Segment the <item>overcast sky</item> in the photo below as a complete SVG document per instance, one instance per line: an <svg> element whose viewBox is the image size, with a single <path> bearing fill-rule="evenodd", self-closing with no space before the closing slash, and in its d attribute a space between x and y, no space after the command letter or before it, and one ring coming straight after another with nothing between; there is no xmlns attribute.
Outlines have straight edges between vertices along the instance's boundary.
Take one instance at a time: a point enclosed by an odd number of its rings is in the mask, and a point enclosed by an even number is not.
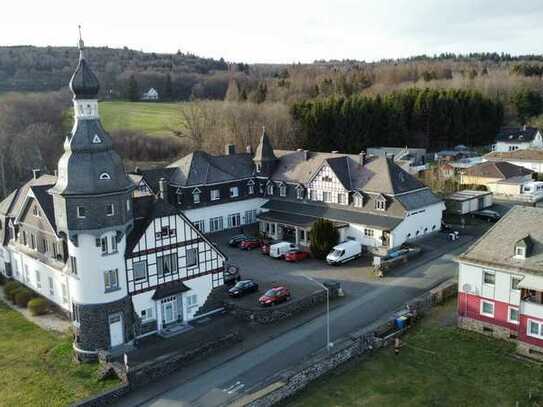
<svg viewBox="0 0 543 407"><path fill-rule="evenodd" d="M262 62L311 62L316 59L354 59L370 61L385 58L405 57L425 53L491 51L506 52L513 54L543 53L543 0L275 0L271 1L223 0L154 0L150 1L104 0L3 0L0 9L0 45L59 45L68 46L77 44L77 25L82 24L85 43L90 46L127 47L140 50L162 52L190 51L201 56L218 58L223 56L227 61Z"/></svg>

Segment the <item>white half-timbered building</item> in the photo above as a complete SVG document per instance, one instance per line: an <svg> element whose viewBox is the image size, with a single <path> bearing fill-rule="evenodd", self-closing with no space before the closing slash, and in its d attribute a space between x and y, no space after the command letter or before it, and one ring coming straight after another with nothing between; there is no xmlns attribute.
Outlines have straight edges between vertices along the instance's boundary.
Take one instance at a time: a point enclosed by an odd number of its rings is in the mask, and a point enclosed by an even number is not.
<svg viewBox="0 0 543 407"><path fill-rule="evenodd" d="M0 270L5 276L20 282L47 299L72 319L75 339L73 345L76 356L82 360L94 360L100 350L111 350L130 343L137 337L154 333L168 333L181 330L183 326L198 316L214 310L214 302L209 300L213 289L222 290L225 257L179 209L168 203L164 193L156 195L142 192L125 171L120 157L114 152L112 140L100 123L97 97L99 90L98 80L88 65L81 40L79 64L69 84L73 94L75 123L64 144L64 153L58 163L58 176L42 175L36 170L32 179L14 191L0 203L0 228L2 239Z"/></svg>

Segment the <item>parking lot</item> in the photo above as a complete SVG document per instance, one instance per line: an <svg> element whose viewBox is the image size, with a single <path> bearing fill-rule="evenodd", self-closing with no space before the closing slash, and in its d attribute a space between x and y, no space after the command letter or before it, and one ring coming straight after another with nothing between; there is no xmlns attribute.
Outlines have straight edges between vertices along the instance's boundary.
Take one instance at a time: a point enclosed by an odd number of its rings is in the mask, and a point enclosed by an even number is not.
<svg viewBox="0 0 543 407"><path fill-rule="evenodd" d="M401 276L402 273L418 264L452 251L474 237L464 235L463 230L459 241L449 241L447 233L438 233L432 234L418 240L414 243L423 249L420 256L386 274L384 279L377 278L372 271L372 256L365 255L348 263L337 266L328 265L325 261L309 258L297 263L291 263L261 254L260 249L242 250L236 247L230 247L227 243L230 237L239 233L238 231L225 231L209 236L228 257L228 263L240 267L241 279L252 279L259 283L259 292L248 296L242 300L246 305L257 304L258 296L263 294L267 289L274 286L285 285L289 287L293 298L299 298L320 289L317 283L308 278L312 278L319 281L328 280L338 280L347 295L359 296L371 290L372 286L380 285L388 278Z"/></svg>

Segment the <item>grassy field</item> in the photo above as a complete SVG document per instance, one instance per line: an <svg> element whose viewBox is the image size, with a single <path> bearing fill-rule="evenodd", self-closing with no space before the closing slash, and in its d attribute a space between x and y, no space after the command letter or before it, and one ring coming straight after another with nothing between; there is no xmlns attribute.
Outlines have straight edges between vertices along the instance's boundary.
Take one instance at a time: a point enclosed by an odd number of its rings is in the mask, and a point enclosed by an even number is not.
<svg viewBox="0 0 543 407"><path fill-rule="evenodd" d="M0 302L0 406L18 407L23 406L65 406L75 401L101 391L118 383L115 379L104 382L98 382L96 374L97 364L87 364L77 365L72 360L71 338L46 332L27 320L19 313L7 307L4 303Z"/></svg>
<svg viewBox="0 0 543 407"><path fill-rule="evenodd" d="M151 135L165 135L170 134L167 127L178 127L181 120L181 112L185 103L157 103L114 101L105 101L100 103L100 113L103 125L109 131L120 129L125 129L140 130Z"/></svg>
<svg viewBox="0 0 543 407"><path fill-rule="evenodd" d="M543 368L538 364L521 361L512 357L513 346L504 342L458 330L450 322L456 305L452 304L438 308L420 327L405 337L405 345L398 356L394 355L391 349L384 349L336 375L331 375L313 384L304 392L290 402L288 407L414 406L516 406L543 406ZM530 389L533 395L530 401L529 396Z"/></svg>

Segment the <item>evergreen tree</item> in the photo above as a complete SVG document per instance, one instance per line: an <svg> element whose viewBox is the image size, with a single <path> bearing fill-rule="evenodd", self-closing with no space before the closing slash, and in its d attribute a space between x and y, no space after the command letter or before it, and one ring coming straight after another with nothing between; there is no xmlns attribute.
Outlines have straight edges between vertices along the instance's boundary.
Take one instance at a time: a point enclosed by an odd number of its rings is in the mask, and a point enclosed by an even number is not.
<svg viewBox="0 0 543 407"><path fill-rule="evenodd" d="M517 115L519 119L523 124L530 118L538 115L542 113L543 109L543 99L539 93L535 91L527 89L521 89L515 93L512 97L512 102L517 112Z"/></svg>
<svg viewBox="0 0 543 407"><path fill-rule="evenodd" d="M170 74L169 72L166 76L165 87L165 92L164 90L166 100L173 100L173 88L172 79Z"/></svg>
<svg viewBox="0 0 543 407"><path fill-rule="evenodd" d="M133 101L137 101L139 98L139 90L137 81L134 75L131 75L128 81L127 96L129 100Z"/></svg>
<svg viewBox="0 0 543 407"><path fill-rule="evenodd" d="M319 219L313 223L310 234L310 248L314 258L323 259L329 254L331 250L337 243L339 239L339 233L331 221L323 219Z"/></svg>

